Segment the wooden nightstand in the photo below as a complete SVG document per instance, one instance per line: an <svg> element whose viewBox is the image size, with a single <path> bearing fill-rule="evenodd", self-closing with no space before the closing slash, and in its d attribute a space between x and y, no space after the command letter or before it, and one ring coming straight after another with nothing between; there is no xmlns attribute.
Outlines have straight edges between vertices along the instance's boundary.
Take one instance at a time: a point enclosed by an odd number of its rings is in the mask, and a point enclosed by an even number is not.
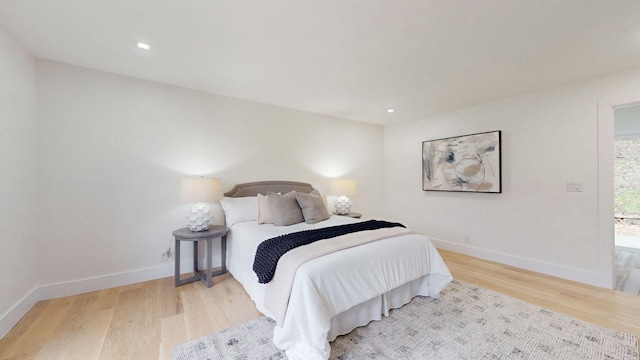
<svg viewBox="0 0 640 360"><path fill-rule="evenodd" d="M351 212L347 214L338 214L334 212L333 215L344 216L346 216L354 218L361 218L362 214L357 212Z"/></svg>
<svg viewBox="0 0 640 360"><path fill-rule="evenodd" d="M174 231L173 235L175 239L175 272L174 277L175 287L200 280L208 287L212 287L212 277L222 274L227 272L226 265L226 235L229 229L225 226L216 225L212 225L208 230L197 232L192 231L188 228L182 228ZM180 280L180 241L189 241L193 242L194 265L194 276L187 279ZM213 272L211 267L212 261L212 240L215 238L221 238L221 248L222 266L220 270ZM198 248L197 243L202 240L206 240L206 250L207 262L206 277L198 268Z"/></svg>

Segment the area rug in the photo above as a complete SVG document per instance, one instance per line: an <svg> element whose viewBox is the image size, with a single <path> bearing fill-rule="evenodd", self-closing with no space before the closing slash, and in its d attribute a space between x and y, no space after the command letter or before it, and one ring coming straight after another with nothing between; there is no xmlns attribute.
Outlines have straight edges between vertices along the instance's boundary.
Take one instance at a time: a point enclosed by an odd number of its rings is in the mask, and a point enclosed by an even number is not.
<svg viewBox="0 0 640 360"><path fill-rule="evenodd" d="M408 304L391 312L390 316L356 329L347 335L341 336L331 343L331 359L563 359L638 359L638 345L636 336L604 328L533 305L490 290L475 286L455 279L437 301L426 297L416 297ZM275 348L272 342L274 322L264 317L187 343L173 349L173 360L202 359L286 359L286 353Z"/></svg>

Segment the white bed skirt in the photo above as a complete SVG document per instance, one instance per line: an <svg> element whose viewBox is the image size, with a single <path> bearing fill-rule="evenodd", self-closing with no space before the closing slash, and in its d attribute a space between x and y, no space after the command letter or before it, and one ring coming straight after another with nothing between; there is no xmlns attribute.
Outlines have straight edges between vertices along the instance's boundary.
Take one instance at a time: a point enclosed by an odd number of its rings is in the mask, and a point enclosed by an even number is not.
<svg viewBox="0 0 640 360"><path fill-rule="evenodd" d="M434 298L439 298L439 292L433 293L434 288L441 288L450 282L448 278L430 274L422 277L400 286L382 295L355 306L339 314L332 317L330 322L331 326L327 334L326 349L321 350L318 346L314 347L313 340L306 339L306 334L290 332L281 327L276 326L274 330L274 342L279 349L286 349L287 357L293 360L324 360L330 357L330 342L340 335L347 334L357 327L366 325L372 321L379 321L384 316L388 316L391 309L397 309L408 303L416 296L430 296Z"/></svg>
<svg viewBox="0 0 640 360"><path fill-rule="evenodd" d="M355 306L348 310L331 318L331 328L328 337L329 342L333 341L336 337L350 333L355 328L366 325L372 321L380 321L383 316L388 316L391 309L397 309L410 302L416 295L420 293L420 285L427 281L427 275L392 290L380 296Z"/></svg>

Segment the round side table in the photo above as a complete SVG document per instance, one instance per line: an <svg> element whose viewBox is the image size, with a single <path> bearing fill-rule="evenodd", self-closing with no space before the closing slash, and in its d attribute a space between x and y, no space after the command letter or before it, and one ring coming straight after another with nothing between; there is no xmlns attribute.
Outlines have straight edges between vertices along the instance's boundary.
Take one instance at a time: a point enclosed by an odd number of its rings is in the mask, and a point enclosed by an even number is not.
<svg viewBox="0 0 640 360"><path fill-rule="evenodd" d="M208 230L196 232L192 231L188 228L182 228L174 231L173 235L175 239L175 273L174 275L175 287L200 280L208 287L212 287L212 277L222 274L227 272L226 265L226 235L229 229L225 226L215 225L211 225ZM193 251L194 261L193 268L194 276L186 279L180 279L180 241L191 241L193 244ZM211 267L212 263L212 240L216 238L221 238L221 248L222 266L220 270L213 272ZM197 242L206 240L206 247L207 265L206 274L203 274L198 268L198 249Z"/></svg>

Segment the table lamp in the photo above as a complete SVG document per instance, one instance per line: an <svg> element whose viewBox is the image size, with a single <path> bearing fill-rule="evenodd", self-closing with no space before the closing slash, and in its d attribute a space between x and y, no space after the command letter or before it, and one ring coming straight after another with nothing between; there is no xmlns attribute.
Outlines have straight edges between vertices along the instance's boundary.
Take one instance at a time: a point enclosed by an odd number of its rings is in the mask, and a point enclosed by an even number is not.
<svg viewBox="0 0 640 360"><path fill-rule="evenodd" d="M211 208L205 204L220 200L222 198L221 179L217 178L207 178L202 177L198 178L186 178L181 180L181 200L196 203L190 210L187 217L187 227L194 232L207 230L212 223L213 218L211 214Z"/></svg>
<svg viewBox="0 0 640 360"><path fill-rule="evenodd" d="M330 192L335 195L339 195L335 203L335 212L340 215L346 215L350 213L351 209L351 200L346 196L355 195L356 193L356 181L353 179L345 179L335 179L331 182Z"/></svg>

